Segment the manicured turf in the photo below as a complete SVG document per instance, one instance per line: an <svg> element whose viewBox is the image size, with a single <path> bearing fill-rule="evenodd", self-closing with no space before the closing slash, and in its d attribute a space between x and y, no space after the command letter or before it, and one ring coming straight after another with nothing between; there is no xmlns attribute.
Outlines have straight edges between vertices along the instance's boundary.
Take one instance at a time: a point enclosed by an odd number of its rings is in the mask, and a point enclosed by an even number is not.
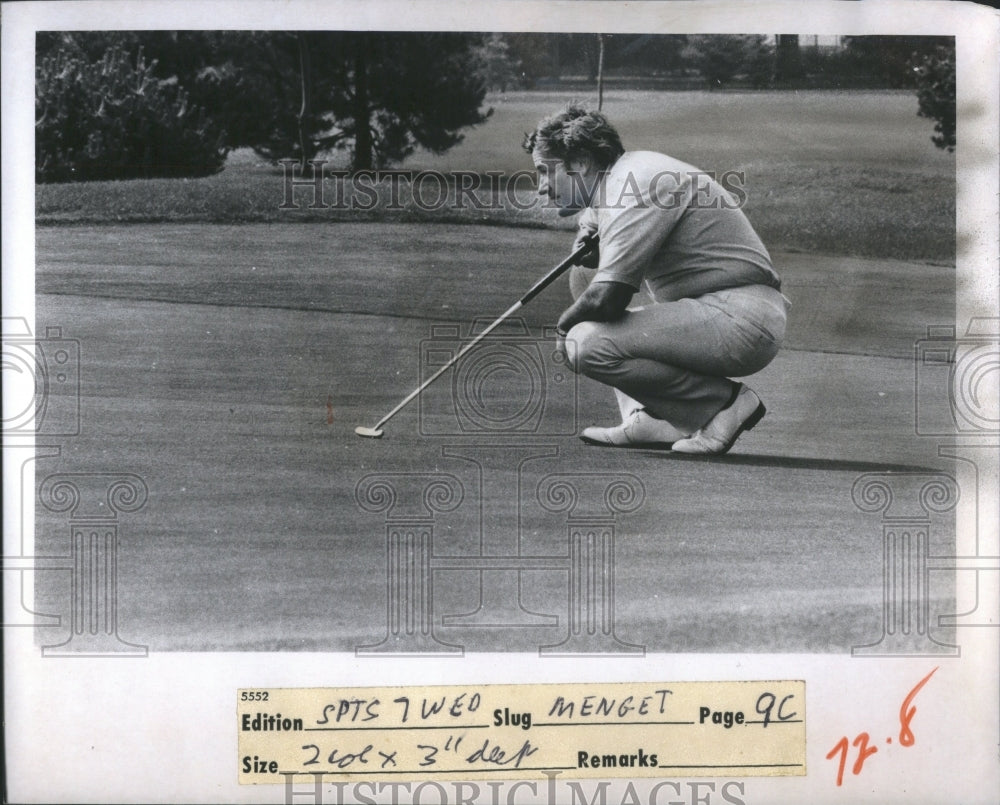
<svg viewBox="0 0 1000 805"><path fill-rule="evenodd" d="M882 617L882 529L878 515L861 513L851 501L851 486L863 473L947 471L933 441L914 435L913 344L932 325L954 318L954 269L922 263L775 252L793 306L787 346L772 365L750 381L769 405L770 414L722 460L687 460L653 452L609 451L583 446L571 431L615 418L611 395L596 385L550 374L543 431L532 433L447 433L451 383L394 418L381 441L355 437L354 425L371 425L416 386L429 347L444 349L454 343L431 327L494 318L569 248L567 233L472 226L337 223L317 225L153 225L39 228L37 235L37 330L56 325L81 342L82 433L66 442L60 456L38 460L38 478L54 472L133 472L145 479L151 494L144 510L121 516L119 569L120 635L158 650L349 650L381 641L386 629L386 518L357 504L354 488L370 473L392 474L398 484L417 474L452 474L463 484L465 499L434 519L435 552L457 557L486 552L566 555L567 514L542 509L535 487L552 473L637 478L646 502L616 519L617 635L652 651L841 651L879 639ZM437 637L470 650L534 649L563 640L567 626L566 572L552 569L524 572L520 599L526 609L559 617L556 625L502 628L442 625L441 617L473 611L479 600L478 572L443 570L434 575ZM485 385L490 411L516 411L528 387L516 366ZM569 297L560 283L525 308L524 321L532 335L553 321ZM37 554L66 553L67 521L38 507ZM69 593L64 574L38 572L39 611L66 613ZM932 574L932 610L948 611L954 585L948 574ZM933 551L948 552L955 535L947 516L932 529ZM64 633L39 629L41 643L61 642Z"/></svg>

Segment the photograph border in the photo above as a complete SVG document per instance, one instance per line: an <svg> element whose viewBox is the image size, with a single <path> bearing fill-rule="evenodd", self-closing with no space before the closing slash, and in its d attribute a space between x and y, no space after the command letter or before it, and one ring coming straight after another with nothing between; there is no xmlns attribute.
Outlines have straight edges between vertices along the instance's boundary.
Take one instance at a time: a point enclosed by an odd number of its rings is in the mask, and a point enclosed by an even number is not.
<svg viewBox="0 0 1000 805"><path fill-rule="evenodd" d="M43 656L29 629L4 628L7 792L11 802L72 801L291 801L285 788L237 785L236 694L240 688L400 686L576 682L643 682L805 679L808 698L807 777L746 779L741 795L747 804L782 802L988 802L1000 783L996 747L1000 725L998 612L987 611L975 626L957 625L961 654L947 659L786 654L654 654L619 662L608 656L587 660L519 654L517 664L487 653L449 659L392 657L377 664L351 653L156 653L136 644L132 659ZM630 2L515 0L496 2L247 2L85 1L4 3L1 36L3 94L2 183L3 317L34 322L34 35L36 30L261 29L477 30L586 32L765 33L795 29L806 33L944 35L956 36L958 87L956 334L975 335L976 322L997 322L1000 231L998 143L1000 139L1000 25L992 9L940 0L889 0L880 3L814 2ZM842 736L851 739L869 728L873 712L895 717L904 696L936 666L935 695L919 699L920 718L933 725L912 755L890 755L864 769L863 785L836 787L828 754ZM979 606L996 604L1000 558L985 549L996 545L997 473L996 439L941 445L942 456L975 450L976 506L960 510L958 543L982 545L987 552L955 559L964 586L971 575ZM30 601L35 511L33 468L4 456L4 499L21 505L4 508L4 575L18 573ZM142 478L98 478L121 491L122 512L145 502ZM22 603L5 583L4 612L18 612ZM345 792L327 785L318 801L335 802ZM4 402L23 398L25 390L4 385ZM296 803L310 799L306 785L294 793ZM18 442L18 449L35 450L31 439Z"/></svg>

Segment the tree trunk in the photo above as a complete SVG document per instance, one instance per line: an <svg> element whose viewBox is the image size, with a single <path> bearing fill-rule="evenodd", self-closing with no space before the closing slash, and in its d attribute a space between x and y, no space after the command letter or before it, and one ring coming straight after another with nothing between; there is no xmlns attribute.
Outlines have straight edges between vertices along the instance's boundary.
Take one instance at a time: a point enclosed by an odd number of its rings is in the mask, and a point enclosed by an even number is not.
<svg viewBox="0 0 1000 805"><path fill-rule="evenodd" d="M779 84L786 82L795 82L803 77L803 69L800 50L799 35L777 35L775 51L775 82Z"/></svg>
<svg viewBox="0 0 1000 805"><path fill-rule="evenodd" d="M603 34L598 34L598 64L597 71L598 93L598 112L603 108L604 80L605 39Z"/></svg>
<svg viewBox="0 0 1000 805"><path fill-rule="evenodd" d="M297 118L301 165L300 172L304 174L307 161L315 155L312 140L306 135L305 126L305 121L309 111L310 81L310 70L308 46L303 32L296 35L298 47L300 66L301 104Z"/></svg>
<svg viewBox="0 0 1000 805"><path fill-rule="evenodd" d="M373 143L370 125L370 110L368 86L368 37L362 34L357 41L354 62L355 83L354 92L355 145L354 170L369 170L373 168Z"/></svg>
<svg viewBox="0 0 1000 805"><path fill-rule="evenodd" d="M553 79L559 79L561 75L560 34L549 34L550 60L550 74Z"/></svg>

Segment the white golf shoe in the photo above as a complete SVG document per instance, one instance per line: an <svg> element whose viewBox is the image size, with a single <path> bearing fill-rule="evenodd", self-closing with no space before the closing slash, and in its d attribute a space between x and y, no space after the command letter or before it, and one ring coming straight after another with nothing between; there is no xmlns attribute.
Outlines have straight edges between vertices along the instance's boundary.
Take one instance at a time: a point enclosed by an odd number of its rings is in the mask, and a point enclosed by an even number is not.
<svg viewBox="0 0 1000 805"><path fill-rule="evenodd" d="M679 430L669 422L652 417L644 410L636 410L621 424L611 428L587 427L580 435L581 440L590 445L631 448L670 450L674 443L691 435Z"/></svg>
<svg viewBox="0 0 1000 805"><path fill-rule="evenodd" d="M756 393L741 383L739 389L732 402L722 410L707 424L690 437L676 441L673 445L673 452L688 454L723 454L727 452L742 433L753 428L766 413L766 408Z"/></svg>

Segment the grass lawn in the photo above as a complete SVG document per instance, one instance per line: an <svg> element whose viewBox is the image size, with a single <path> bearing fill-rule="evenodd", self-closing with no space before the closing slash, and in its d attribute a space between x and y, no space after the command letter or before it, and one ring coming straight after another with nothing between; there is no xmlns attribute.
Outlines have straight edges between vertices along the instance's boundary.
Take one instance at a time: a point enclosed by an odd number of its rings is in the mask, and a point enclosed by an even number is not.
<svg viewBox="0 0 1000 805"><path fill-rule="evenodd" d="M659 150L717 174L729 170L743 171L748 198L745 210L767 245L773 249L954 263L955 250L955 158L931 145L932 123L917 116L914 95L900 92L679 92L623 91L607 94L604 109L619 128L627 148ZM299 209L280 209L286 188L282 169L258 160L250 151L237 151L218 175L197 179L39 185L36 190L36 219L39 224L158 222L410 221L428 221L542 227L570 227L572 222L530 203L535 196L527 174L516 183L515 205L482 190L478 203L454 204L455 188L445 202L435 181L422 186L427 210L414 203L408 182L400 182L396 204L388 180L374 184L379 199L367 209L309 209L311 197L299 189L294 197ZM462 144L442 155L418 152L401 167L405 170L500 172L509 178L531 167L519 144L520 136L543 116L573 100L594 100L564 92L518 92L488 98L495 112L486 124L468 131ZM327 176L324 199L328 205L349 196L336 178ZM343 156L334 155L328 168L335 169Z"/></svg>

